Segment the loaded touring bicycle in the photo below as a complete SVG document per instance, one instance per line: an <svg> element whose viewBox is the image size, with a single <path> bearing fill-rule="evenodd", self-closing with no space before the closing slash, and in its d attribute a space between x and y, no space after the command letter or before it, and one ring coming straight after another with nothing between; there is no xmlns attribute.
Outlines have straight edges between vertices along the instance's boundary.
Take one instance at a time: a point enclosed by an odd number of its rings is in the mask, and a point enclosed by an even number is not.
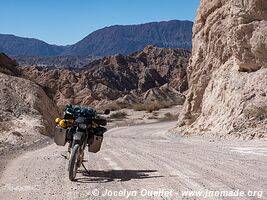
<svg viewBox="0 0 267 200"><path fill-rule="evenodd" d="M69 156L67 157L69 161L68 169L69 175L69 179L74 182L77 172L78 168L83 164L84 156L84 151L87 145L89 152L96 153L100 150L103 139L103 134L108 130L103 126L107 126L107 121L99 116L102 114L109 114L111 111L107 110L103 113L97 113L94 109L90 108L85 108L78 106L69 105L65 108L63 119L58 118L55 120L57 125L54 140L56 144L60 146L65 146L68 142L68 148Z"/></svg>

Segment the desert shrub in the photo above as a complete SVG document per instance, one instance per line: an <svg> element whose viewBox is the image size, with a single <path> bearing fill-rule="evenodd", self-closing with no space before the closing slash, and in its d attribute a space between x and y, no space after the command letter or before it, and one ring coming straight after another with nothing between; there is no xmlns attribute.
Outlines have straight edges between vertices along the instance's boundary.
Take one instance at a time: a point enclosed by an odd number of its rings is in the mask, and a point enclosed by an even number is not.
<svg viewBox="0 0 267 200"><path fill-rule="evenodd" d="M132 104L131 107L134 111L142 111L146 110L146 105L145 104L141 104L137 103L139 104L135 103L137 104Z"/></svg>
<svg viewBox="0 0 267 200"><path fill-rule="evenodd" d="M6 126L1 123L0 122L1 128L1 132L6 132L11 130L12 129L8 126Z"/></svg>
<svg viewBox="0 0 267 200"><path fill-rule="evenodd" d="M159 110L164 108L168 108L176 104L166 101L149 101L151 102L142 103L138 103L130 104L122 102L113 102L109 103L104 106L101 106L101 109L106 110L104 109L108 109L112 111L117 111L121 109L128 108L128 109L132 109L135 111L146 111L151 113L151 112Z"/></svg>
<svg viewBox="0 0 267 200"><path fill-rule="evenodd" d="M178 114L174 114L167 112L169 113L165 113L163 118L160 119L160 121L174 121L178 120Z"/></svg>
<svg viewBox="0 0 267 200"><path fill-rule="evenodd" d="M152 101L150 102L149 102L142 104L132 104L131 107L133 110L138 111L146 111L151 113L151 112L159 110L163 108L168 108L172 106L174 104L170 102L168 102Z"/></svg>
<svg viewBox="0 0 267 200"><path fill-rule="evenodd" d="M263 120L267 118L267 106L263 106L259 107L255 107L252 109L248 110L245 112L245 116L249 118L255 118L253 119Z"/></svg>
<svg viewBox="0 0 267 200"><path fill-rule="evenodd" d="M110 118L115 119L124 119L127 115L127 113L125 112L117 111L119 112L112 113L110 116Z"/></svg>
<svg viewBox="0 0 267 200"><path fill-rule="evenodd" d="M158 115L160 115L156 112L153 112L151 117L150 115L148 118L149 119L158 119Z"/></svg>
<svg viewBox="0 0 267 200"><path fill-rule="evenodd" d="M129 104L121 102L113 102L109 103L103 107L103 110L108 109L112 111L116 111L124 108L129 108L130 106Z"/></svg>
<svg viewBox="0 0 267 200"><path fill-rule="evenodd" d="M159 102L157 101L153 102L152 102L147 105L146 110L146 111L150 113L154 111L160 110L161 108L165 108L165 106Z"/></svg>
<svg viewBox="0 0 267 200"><path fill-rule="evenodd" d="M120 109L119 105L117 104L115 103L117 102L112 102L108 104L104 106L103 105L103 110L108 109L112 111L115 111Z"/></svg>
<svg viewBox="0 0 267 200"><path fill-rule="evenodd" d="M178 114L166 113L165 112L164 116L166 119L171 120L178 120Z"/></svg>

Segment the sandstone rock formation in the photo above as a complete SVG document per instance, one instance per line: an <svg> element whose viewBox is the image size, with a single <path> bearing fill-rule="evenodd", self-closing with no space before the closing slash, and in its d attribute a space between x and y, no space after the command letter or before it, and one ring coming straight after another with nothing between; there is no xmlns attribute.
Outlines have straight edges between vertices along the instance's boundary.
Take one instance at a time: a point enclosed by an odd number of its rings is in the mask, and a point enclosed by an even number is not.
<svg viewBox="0 0 267 200"><path fill-rule="evenodd" d="M176 103L182 103L185 97L180 93L187 89L186 70L191 51L179 49L171 49L157 48L153 46L147 46L143 51L137 52L128 56L120 55L110 56L94 61L84 69L75 71L64 69L50 69L38 67L27 67L23 68L23 74L28 78L36 82L43 87L47 94L59 105L64 105L68 103L86 105L98 105L119 99L127 101L131 99L140 103L154 99L159 99Z"/></svg>
<svg viewBox="0 0 267 200"><path fill-rule="evenodd" d="M223 136L227 134L234 136L245 138L266 137L267 87L267 0L201 0L200 7L197 12L196 21L193 30L193 45L192 56L188 70L189 90L182 115L180 115L178 131L182 131L186 133L210 133Z"/></svg>
<svg viewBox="0 0 267 200"><path fill-rule="evenodd" d="M168 83L164 85L159 87L155 87L148 90L144 92L141 92L137 90L133 90L128 94L124 95L124 96L117 99L114 101L118 104L124 104L128 105L135 104L143 103L160 102L174 104L183 105L185 98L184 94L183 94L172 88Z"/></svg>
<svg viewBox="0 0 267 200"><path fill-rule="evenodd" d="M40 133L46 135L54 135L53 122L58 113L58 110L55 104L47 96L41 87L30 81L23 78L14 76L17 71L15 67L16 63L3 54L0 54L0 59L1 71L6 73L0 73L0 124L1 128L0 137L0 147L8 143L19 144L30 143L40 138Z"/></svg>

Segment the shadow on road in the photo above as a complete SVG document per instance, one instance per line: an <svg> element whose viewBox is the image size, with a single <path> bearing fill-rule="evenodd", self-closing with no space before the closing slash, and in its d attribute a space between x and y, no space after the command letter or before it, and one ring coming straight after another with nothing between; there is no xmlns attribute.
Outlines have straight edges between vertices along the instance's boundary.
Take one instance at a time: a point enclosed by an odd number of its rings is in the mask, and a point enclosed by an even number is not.
<svg viewBox="0 0 267 200"><path fill-rule="evenodd" d="M78 178L75 180L78 182L84 183L97 182L111 182L116 180L117 181L128 181L132 179L140 179L157 178L164 177L162 176L156 176L151 174L157 172L157 170L104 170L106 171L100 170L91 170L90 169L89 174L85 172L82 173L84 177Z"/></svg>

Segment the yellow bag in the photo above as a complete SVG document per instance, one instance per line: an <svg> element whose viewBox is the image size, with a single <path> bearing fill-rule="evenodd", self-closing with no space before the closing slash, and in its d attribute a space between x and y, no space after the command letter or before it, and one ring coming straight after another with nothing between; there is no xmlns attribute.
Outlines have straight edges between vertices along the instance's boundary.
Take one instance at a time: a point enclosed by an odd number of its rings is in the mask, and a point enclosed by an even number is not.
<svg viewBox="0 0 267 200"><path fill-rule="evenodd" d="M72 125L74 121L75 120L71 120L61 119L57 118L55 121L59 126L65 129L71 126L72 126Z"/></svg>

